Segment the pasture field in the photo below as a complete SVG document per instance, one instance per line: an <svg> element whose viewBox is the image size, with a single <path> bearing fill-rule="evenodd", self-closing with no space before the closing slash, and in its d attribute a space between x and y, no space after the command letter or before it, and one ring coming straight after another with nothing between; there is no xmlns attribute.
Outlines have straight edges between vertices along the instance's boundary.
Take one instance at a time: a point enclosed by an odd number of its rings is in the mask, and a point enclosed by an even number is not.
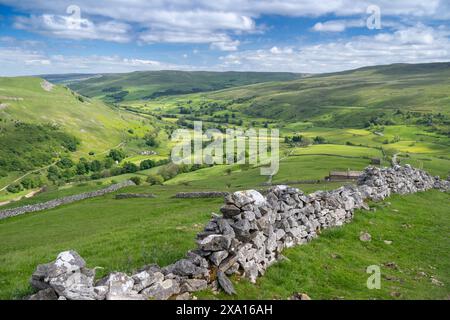
<svg viewBox="0 0 450 320"><path fill-rule="evenodd" d="M448 195L435 191L404 197L394 197L384 204L377 204L377 212L357 212L355 221L341 229L326 231L309 245L287 250L286 254L287 260L273 266L255 286L244 280L234 279L239 299L262 299L287 298L295 292L305 292L314 299L402 298L441 299L448 296L448 244ZM152 263L166 265L182 257L187 250L195 247L194 238L208 220L212 211L217 212L223 199L172 199L174 193L192 190L211 190L211 188L189 188L182 184L155 187L146 186L132 187L119 192L151 192L158 196L154 199L137 199L113 200L113 194L72 204L42 212L29 214L0 221L0 240L2 244L0 251L0 298L18 298L30 292L28 280L36 265L51 260L61 251L69 249L77 250L86 260L90 267L98 266L103 267L98 273L98 277L114 270L130 272L145 264ZM366 274L364 269L369 265L395 261L399 269L391 270L382 266L383 274L382 289L378 291L365 289ZM368 244L359 243L358 234L363 230L371 233L374 240ZM338 187L334 185L307 185L301 187L308 191ZM431 283L430 275L446 284L443 288ZM217 298L209 293L200 293L200 298ZM392 245L385 245L383 240L393 241ZM404 223L412 226L407 231L403 227ZM420 277L422 270L427 276ZM332 259L334 253L340 258ZM218 298L229 298L219 294ZM434 210L429 212L431 204Z"/></svg>
<svg viewBox="0 0 450 320"><path fill-rule="evenodd" d="M448 235L450 220L448 213L449 195L435 191L405 196L394 196L385 202L374 205L377 210L368 212L361 211L355 212L355 218L351 223L340 228L326 230L316 239L307 245L288 249L284 253L286 259L269 268L265 275L257 280L256 285L244 279L234 278L237 295L232 299L287 299L295 293L307 293L313 300L322 299L332 300L385 299L432 299L445 300L449 298L450 286L450 253L448 249L450 242ZM378 265L381 271L381 288L377 290L368 290L366 283L370 274L366 273L367 266ZM223 294L214 295L209 292L202 292L198 297L212 299L229 299L230 297ZM369 232L372 236L372 242L362 242L358 239L361 231ZM384 240L393 241L389 246Z"/></svg>

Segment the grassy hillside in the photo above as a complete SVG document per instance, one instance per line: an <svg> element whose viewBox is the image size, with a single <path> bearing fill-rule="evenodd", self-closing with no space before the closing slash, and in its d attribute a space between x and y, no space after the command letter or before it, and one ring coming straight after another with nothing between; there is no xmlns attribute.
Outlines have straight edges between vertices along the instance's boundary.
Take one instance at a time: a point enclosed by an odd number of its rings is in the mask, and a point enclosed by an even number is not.
<svg viewBox="0 0 450 320"><path fill-rule="evenodd" d="M74 90L85 96L92 97L99 97L109 102L117 102L144 99L152 99L158 97L217 90L262 82L275 81L285 81L300 78L301 74L287 73L267 73L245 72L194 72L172 71L150 71L146 72L138 72L119 74L105 74L99 75L87 80L72 82L69 86ZM49 76L48 79L54 79L54 76ZM58 79L64 79L64 77L56 77ZM70 77L70 79L76 79L76 77Z"/></svg>
<svg viewBox="0 0 450 320"><path fill-rule="evenodd" d="M16 78L0 78L0 104L4 107L0 108L0 118L6 122L12 120L35 124L51 124L59 127L65 132L78 138L80 142L79 149L80 155L93 151L97 153L107 150L119 144L124 140L129 129L142 130L141 118L114 109L100 102L83 98L64 87L55 86L44 89L42 85L43 80L39 78L23 77Z"/></svg>
<svg viewBox="0 0 450 320"><path fill-rule="evenodd" d="M417 117L424 113L435 113L435 118L421 120L436 125L445 125L448 129L450 110L450 63L439 63L435 64L377 66L339 73L311 76L287 82L275 82L256 84L208 93L204 93L182 97L177 97L175 101L165 100L154 102L159 109L168 106L188 106L193 113L208 114L216 110L232 112L239 112L252 119L264 119L290 121L302 121L309 120L321 125L331 127L365 127L369 122L386 124L401 123L411 123L418 120ZM216 104L215 109L209 108L205 104ZM187 101L193 101L189 106Z"/></svg>
<svg viewBox="0 0 450 320"><path fill-rule="evenodd" d="M430 192L406 197L395 197L389 200L393 205L380 205L376 213L357 213L355 222L340 229L326 231L320 238L309 245L287 250L286 255L289 259L270 268L266 276L260 279L255 287L244 280L237 281L238 299L266 298L287 298L295 292L307 292L313 299L354 298L371 298L390 299L390 292L399 292L402 298L445 298L448 293L449 273L448 239L447 235L449 223L446 204L449 195L438 192ZM191 189L187 186L175 186L153 187L143 186L130 188L121 192L152 192L158 196L154 199L140 199L114 200L112 195L80 202L43 212L29 214L0 221L0 298L18 298L30 292L28 280L36 265L51 260L61 251L71 249L77 250L86 260L90 267L101 266L98 277L108 272L121 270L129 272L149 263L169 264L182 257L187 250L195 247L195 235L210 218L210 213L220 207L223 199L172 199L175 193ZM373 263L382 266L382 291L372 291L365 288L366 275L365 268ZM362 230L370 232L374 240L368 244L361 244L357 237ZM399 270L384 268L381 264L393 261L399 266ZM432 285L430 275L445 283L444 287ZM420 271L426 272L427 276L416 279ZM327 186L308 186L307 191ZM201 297L215 298L209 293L204 293ZM383 240L393 241L392 245L385 245ZM411 229L403 229L404 224L411 225ZM332 254L339 255L340 259L333 259ZM194 190L203 190L197 186ZM430 212L429 206L435 208Z"/></svg>
<svg viewBox="0 0 450 320"><path fill-rule="evenodd" d="M254 285L243 279L235 279L237 294L234 299L287 299L295 293L307 293L313 300L322 299L416 299L423 300L434 299L445 300L449 298L450 286L450 257L449 252L450 240L447 236L450 224L447 205L450 195L434 191L406 196L394 196L386 202L375 205L376 212L356 212L354 221L349 225L324 231L319 238L306 245L285 250L286 259L268 269L267 273ZM370 274L366 273L367 266L378 265L381 271L381 288L377 290L368 290L366 283ZM230 298L222 293L216 296L204 291L199 297L213 299ZM358 237L361 231L372 234L372 242L361 242ZM385 240L393 242L388 245Z"/></svg>

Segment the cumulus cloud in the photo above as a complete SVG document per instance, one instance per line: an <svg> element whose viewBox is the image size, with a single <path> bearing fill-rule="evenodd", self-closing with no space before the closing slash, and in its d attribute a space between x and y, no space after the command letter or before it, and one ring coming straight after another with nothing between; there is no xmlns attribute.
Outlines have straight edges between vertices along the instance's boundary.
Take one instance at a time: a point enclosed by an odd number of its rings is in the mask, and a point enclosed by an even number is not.
<svg viewBox="0 0 450 320"><path fill-rule="evenodd" d="M258 28L255 20L264 15L277 15L297 17L318 17L327 15L344 16L365 15L368 5L379 5L383 16L411 16L437 18L449 17L449 5L443 0L363 0L359 1L349 0L330 0L326 1L306 0L232 0L222 1L200 0L193 1L179 0L164 1L128 0L79 0L75 3L80 7L83 18L81 30L74 30L66 27L71 24L63 14L73 2L72 0L48 1L24 0L0 0L0 3L41 14L31 17L18 19L17 26L61 37L89 39L101 39L109 41L124 42L134 37L133 33L138 33L136 38L144 42L210 43L213 49L232 51L236 50L240 43L236 40L236 35L255 32ZM337 32L355 26L354 22L350 21L335 21L318 23L312 30L320 31ZM129 25L137 25L132 31ZM225 36L229 38L223 40L216 40Z"/></svg>
<svg viewBox="0 0 450 320"><path fill-rule="evenodd" d="M153 60L145 59L123 57L115 55L107 56L101 55L79 56L49 55L39 51L35 51L17 47L0 47L0 61L2 61L2 67L0 71L0 76L35 75L39 74L60 73L99 73L122 72L159 70L191 70L191 66L171 64Z"/></svg>
<svg viewBox="0 0 450 320"><path fill-rule="evenodd" d="M231 69L236 70L293 71L307 73L316 73L333 72L357 68L370 65L377 65L395 63L420 63L446 61L450 60L450 48L449 31L446 27L433 28L420 24L413 27L398 30L392 33L385 33L373 36L360 36L349 39L314 45L308 45L296 48L282 48L274 47L270 49L251 50L235 53L221 57L221 69L226 70Z"/></svg>
<svg viewBox="0 0 450 320"><path fill-rule="evenodd" d="M136 41L140 44L166 43L197 44L207 45L212 50L227 51L216 66L208 62L208 69L231 69L265 71L327 72L343 70L367 65L397 62L429 62L449 59L450 50L447 27L436 27L440 22L450 18L450 1L444 0L330 0L326 1L308 0L230 0L222 1L200 0L193 1L181 0L95 0L76 0L82 14L76 18L66 9L73 4L72 0L47 1L25 0L0 0L0 4L5 4L28 13L15 18L15 27L21 29L61 38L101 40L122 43ZM8 61L9 67L16 60L16 67L25 65L28 74L47 68L47 72L97 72L166 69L192 69L192 67L166 64L151 60L113 56L68 57L45 54L32 47L16 47L13 42L0 46L1 61ZM366 11L369 5L378 5L381 10L383 30L375 32L370 36L349 37L349 33L343 33L341 38L329 41L313 45L292 45L288 47L275 42L263 49L240 51L248 39L242 39L247 35L263 31L261 17L271 15L314 18L317 23L309 30L298 30L338 34L352 28L365 27ZM18 56L6 58L7 54L14 54ZM434 28L425 26L429 22ZM81 70L73 69L79 65ZM420 20L425 24L416 24Z"/></svg>
<svg viewBox="0 0 450 320"><path fill-rule="evenodd" d="M322 32L342 32L348 29L349 28L362 27L366 26L366 24L364 20L330 20L332 21L320 22L316 23L313 27L312 29L313 31Z"/></svg>
<svg viewBox="0 0 450 320"><path fill-rule="evenodd" d="M51 35L62 38L81 40L89 39L90 40L102 40L122 43L127 42L130 40L129 36L130 26L124 23L113 21L109 21L97 24L87 19L81 18L74 18L70 16L66 16L45 14L40 16L21 17L17 17L14 25L17 29L21 29L31 31L35 31L47 35Z"/></svg>

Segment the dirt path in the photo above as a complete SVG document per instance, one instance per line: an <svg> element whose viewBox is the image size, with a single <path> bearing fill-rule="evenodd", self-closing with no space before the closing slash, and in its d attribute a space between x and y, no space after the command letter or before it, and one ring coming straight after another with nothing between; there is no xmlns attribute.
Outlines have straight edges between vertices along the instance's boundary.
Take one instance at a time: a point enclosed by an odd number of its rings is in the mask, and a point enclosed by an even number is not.
<svg viewBox="0 0 450 320"><path fill-rule="evenodd" d="M37 194L42 191L42 188L41 188L37 190L34 190L30 192L24 196L18 197L7 201L1 202L0 203L0 207L11 203L14 202L18 201L24 198L28 199L31 198Z"/></svg>
<svg viewBox="0 0 450 320"><path fill-rule="evenodd" d="M98 155L100 155L108 153L110 150L119 148L123 146L124 144L125 146L125 142L124 141L115 146L111 148L97 154Z"/></svg>
<svg viewBox="0 0 450 320"><path fill-rule="evenodd" d="M295 149L294 147L286 156L280 159L279 158L279 162L283 161L283 160L288 158L289 157L294 153ZM268 179L265 184L270 185L272 184L273 175L270 175Z"/></svg>
<svg viewBox="0 0 450 320"><path fill-rule="evenodd" d="M5 190L11 185L21 180L31 174L47 169L52 166L59 162L59 161L60 160L56 161L51 164L41 168L30 171L27 173L21 176L10 183L2 188L1 190L0 188L0 192Z"/></svg>

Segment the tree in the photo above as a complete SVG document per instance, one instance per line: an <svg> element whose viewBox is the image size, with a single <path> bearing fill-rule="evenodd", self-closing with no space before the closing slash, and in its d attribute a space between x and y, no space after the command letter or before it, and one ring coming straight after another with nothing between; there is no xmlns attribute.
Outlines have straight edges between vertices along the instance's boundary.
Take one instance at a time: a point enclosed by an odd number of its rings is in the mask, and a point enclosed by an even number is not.
<svg viewBox="0 0 450 320"><path fill-rule="evenodd" d="M179 166L175 164L172 163L162 167L158 172L158 174L164 178L164 180L168 180L173 178L178 175L179 171Z"/></svg>
<svg viewBox="0 0 450 320"><path fill-rule="evenodd" d="M93 172L97 172L101 171L103 167L102 163L98 160L95 160L90 163L90 170Z"/></svg>
<svg viewBox="0 0 450 320"><path fill-rule="evenodd" d="M43 186L42 185L42 181L40 177L41 176L31 177L29 176L25 178L19 183L23 186L24 189L31 189L35 188Z"/></svg>
<svg viewBox="0 0 450 320"><path fill-rule="evenodd" d="M147 181L150 185L162 185L164 181L163 177L160 175L156 174L152 174L148 176Z"/></svg>
<svg viewBox="0 0 450 320"><path fill-rule="evenodd" d="M125 159L126 155L125 154L122 150L112 149L109 153L109 157L115 161L120 162L124 159Z"/></svg>
<svg viewBox="0 0 450 320"><path fill-rule="evenodd" d="M122 167L124 172L127 173L134 173L138 171L139 169L139 167L135 164L130 162L126 162Z"/></svg>
<svg viewBox="0 0 450 320"><path fill-rule="evenodd" d="M152 133L149 133L144 136L145 141L146 145L150 147L158 147L159 145L159 144L156 138L157 138L156 134Z"/></svg>
<svg viewBox="0 0 450 320"><path fill-rule="evenodd" d="M57 166L61 168L61 169L65 169L70 168L74 165L73 161L71 159L64 157L66 158L62 158L57 164Z"/></svg>
<svg viewBox="0 0 450 320"><path fill-rule="evenodd" d="M104 160L104 166L106 169L110 169L114 164L114 160L112 158L108 157Z"/></svg>
<svg viewBox="0 0 450 320"><path fill-rule="evenodd" d="M137 185L141 185L142 180L141 177L135 176L136 177L132 177L129 179Z"/></svg>
<svg viewBox="0 0 450 320"><path fill-rule="evenodd" d="M50 166L48 169L48 176L47 174L48 179L54 182L60 179L60 169L56 166Z"/></svg>
<svg viewBox="0 0 450 320"><path fill-rule="evenodd" d="M23 191L23 189L22 185L18 183L13 183L15 184L12 184L7 187L7 191L11 193L18 193L22 191Z"/></svg>
<svg viewBox="0 0 450 320"><path fill-rule="evenodd" d="M316 136L313 140L315 145L316 144L324 144L326 143L326 139L325 138L320 136Z"/></svg>
<svg viewBox="0 0 450 320"><path fill-rule="evenodd" d="M89 173L90 169L90 165L88 161L84 158L80 158L80 160L78 164L77 162L76 169L76 174L80 175L84 175L88 173Z"/></svg>
<svg viewBox="0 0 450 320"><path fill-rule="evenodd" d="M140 170L145 170L153 168L155 165L156 164L155 161L149 159L142 161L140 164Z"/></svg>

